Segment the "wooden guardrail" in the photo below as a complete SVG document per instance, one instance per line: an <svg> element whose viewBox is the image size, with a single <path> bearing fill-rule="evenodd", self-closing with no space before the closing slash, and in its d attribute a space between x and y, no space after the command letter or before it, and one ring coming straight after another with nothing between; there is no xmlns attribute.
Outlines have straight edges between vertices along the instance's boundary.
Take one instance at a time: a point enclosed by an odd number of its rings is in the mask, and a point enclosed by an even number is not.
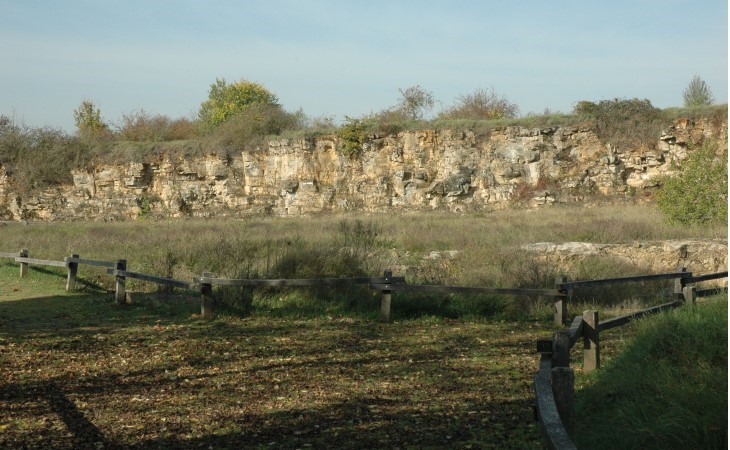
<svg viewBox="0 0 730 450"><path fill-rule="evenodd" d="M213 285L224 286L261 287L295 287L318 286L337 286L361 284L376 285L401 286L405 281L405 277L393 277L391 271L385 271L383 277L324 278L306 279L227 279L215 278L209 273L203 273L201 277L194 278L194 282L200 286L201 298L201 317L208 318L212 316L212 289ZM381 319L389 322L391 305L390 290L381 290Z"/></svg>
<svg viewBox="0 0 730 450"><path fill-rule="evenodd" d="M562 325L566 324L568 319L567 314L568 303L573 296L576 289L606 285L641 282L664 280L674 280L673 293L675 299L683 298L683 289L692 279L692 273L683 268L677 272L604 279L573 281L569 282L566 277L560 277L556 279L555 286L556 291L563 294L563 299L556 298L554 313L554 321L556 325Z"/></svg>
<svg viewBox="0 0 730 450"><path fill-rule="evenodd" d="M583 371L587 373L600 368L600 332L624 325L637 318L693 303L700 292L727 290L727 288L717 288L699 291L688 284L728 277L728 271L694 277L683 269L681 272L637 277L629 277L601 280L589 280L570 283L563 281L560 287L566 289L591 285L665 279L675 279L674 300L669 302L601 322L598 311L584 311L582 316L576 316L566 330L556 331L551 340L541 340L537 342L537 351L541 353L540 365L534 379L537 418L541 425L549 448L554 449L576 449L570 437L573 427L574 372L570 365L570 350L582 337L584 345L583 360Z"/></svg>
<svg viewBox="0 0 730 450"><path fill-rule="evenodd" d="M675 283L673 292L676 299L683 299L689 295L684 292L687 284L727 277L727 272L693 277L692 273L683 269L679 272L608 279L573 281L568 281L566 277L557 278L553 289L536 289L419 285L405 284L405 277L394 277L390 271L386 271L382 277L321 278L309 279L230 279L216 278L206 273L190 282L140 273L127 270L126 260L120 259L115 262L84 259L75 254L58 261L30 258L26 248L17 253L0 253L0 258L11 258L20 264L20 276L24 277L27 273L29 265L43 265L67 268L67 291L75 289L79 265L86 265L106 267L108 274L115 277L115 301L120 304L127 302L126 279L128 278L185 289L199 290L201 295L201 316L212 317L212 286L271 287L336 286L358 284L369 284L371 289L381 292L381 318L386 321L390 321L391 313L392 293L396 291L452 294L450 293L535 296L552 297L554 304L554 322L560 326L566 323L568 302L576 290L584 287L622 283L674 279ZM713 294L724 288L714 288L695 291L690 297L699 297Z"/></svg>
<svg viewBox="0 0 730 450"><path fill-rule="evenodd" d="M43 265L67 268L67 290L74 290L79 264L106 267L108 274L116 277L115 300L119 305L126 302L126 277L153 283L200 291L201 299L201 316L207 319L213 316L213 286L270 287L335 286L366 284L381 293L381 319L389 321L392 291L447 293L547 296L554 298L555 323L563 326L567 312L567 303L575 289L589 286L670 279L674 280L673 301L601 322L597 311L584 311L583 315L574 318L567 329L556 331L551 340L539 340L536 348L541 354L540 364L534 379L537 417L544 431L549 447L555 449L575 449L571 436L573 424L574 373L570 365L570 350L582 337L584 344L583 369L585 373L600 368L600 332L623 325L639 317L691 303L698 297L723 290L727 291L727 287L699 290L689 284L728 277L728 271L694 277L684 268L678 272L640 276L568 282L565 277L556 278L555 289L522 289L405 284L405 277L394 277L390 271L385 271L383 277L324 278L308 279L231 279L217 278L208 272L193 278L192 283L127 270L126 260L121 259L114 262L83 259L76 254L59 261L30 258L26 248L17 253L0 253L0 258L11 258L20 264L20 277L27 276L28 265Z"/></svg>
<svg viewBox="0 0 730 450"><path fill-rule="evenodd" d="M554 296L561 297L561 294L549 289L523 289L501 288L479 287L470 287L435 285L422 285L400 284L393 281L379 283L375 282L370 285L371 289L377 290L381 292L381 318L387 322L390 318L390 308L392 291L418 292L450 294L454 293L471 294L521 295L536 296Z"/></svg>

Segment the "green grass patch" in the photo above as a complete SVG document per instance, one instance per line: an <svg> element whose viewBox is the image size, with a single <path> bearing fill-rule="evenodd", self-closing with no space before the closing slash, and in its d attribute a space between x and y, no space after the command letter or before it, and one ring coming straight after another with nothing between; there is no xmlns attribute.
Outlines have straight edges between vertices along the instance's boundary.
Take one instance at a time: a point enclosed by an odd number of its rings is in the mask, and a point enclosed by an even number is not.
<svg viewBox="0 0 730 450"><path fill-rule="evenodd" d="M575 440L579 448L603 449L632 448L686 449L691 448L716 449L727 448L728 427L727 398L728 361L727 356L727 295L716 297L693 307L687 307L641 320L632 326L634 335L620 352L601 369L585 380L586 386L577 393L575 414L576 420Z"/></svg>

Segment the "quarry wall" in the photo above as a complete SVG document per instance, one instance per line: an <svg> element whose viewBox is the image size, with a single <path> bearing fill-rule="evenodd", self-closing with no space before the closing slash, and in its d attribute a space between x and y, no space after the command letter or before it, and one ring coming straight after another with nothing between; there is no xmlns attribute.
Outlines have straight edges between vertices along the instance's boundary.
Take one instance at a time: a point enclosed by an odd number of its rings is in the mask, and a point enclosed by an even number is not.
<svg viewBox="0 0 730 450"><path fill-rule="evenodd" d="M96 167L92 170L73 172L73 184L53 187L27 196L14 191L12 180L0 166L0 220L125 220L147 216L170 217L192 216L301 215L317 213L356 211L380 213L396 210L445 210L461 212L504 208L517 202L528 207L583 201L642 201L657 187L657 177L675 171L693 147L708 139L716 139L727 148L727 120L720 124L706 119L694 121L680 119L666 129L652 147L618 148L600 140L590 128L577 126L540 128L502 127L483 135L447 130L404 131L395 135L371 135L356 158L341 154L337 136L268 142L268 148L238 152L227 158L211 155L186 160L164 155L148 161Z"/></svg>

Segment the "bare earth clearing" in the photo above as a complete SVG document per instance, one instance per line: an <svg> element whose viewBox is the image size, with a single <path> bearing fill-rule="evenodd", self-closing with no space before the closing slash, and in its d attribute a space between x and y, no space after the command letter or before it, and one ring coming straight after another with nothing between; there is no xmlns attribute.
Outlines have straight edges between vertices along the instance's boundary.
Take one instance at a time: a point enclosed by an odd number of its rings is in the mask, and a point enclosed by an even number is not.
<svg viewBox="0 0 730 450"><path fill-rule="evenodd" d="M29 279L18 280L14 266L0 271L0 448L406 448L538 448L542 446L539 430L533 419L532 377L537 367L536 339L550 334L550 323L469 321L429 318L384 324L349 318L291 319L220 317L208 324L192 317L198 304L181 299L144 299L137 306L115 307L107 295L68 295L63 292L63 279L57 274L32 270Z"/></svg>

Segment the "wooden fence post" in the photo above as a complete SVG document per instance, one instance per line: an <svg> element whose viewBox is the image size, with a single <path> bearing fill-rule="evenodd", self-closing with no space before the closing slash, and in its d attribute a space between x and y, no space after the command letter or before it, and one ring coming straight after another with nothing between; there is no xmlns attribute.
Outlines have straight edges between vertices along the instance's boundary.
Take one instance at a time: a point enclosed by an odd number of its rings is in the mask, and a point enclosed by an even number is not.
<svg viewBox="0 0 730 450"><path fill-rule="evenodd" d="M212 283L201 283L201 317L204 319L212 319L213 315L213 306L212 287ZM202 278L209 278L213 275L209 272L202 272Z"/></svg>
<svg viewBox="0 0 730 450"><path fill-rule="evenodd" d="M686 284L686 278L674 278L674 288L673 292L675 300L684 300L684 288ZM687 272L687 267L682 267L679 272Z"/></svg>
<svg viewBox="0 0 730 450"><path fill-rule="evenodd" d="M553 338L553 344L552 367L570 367L570 339L567 331L555 331Z"/></svg>
<svg viewBox="0 0 730 450"><path fill-rule="evenodd" d="M77 275L78 267L78 263L69 261L69 259L74 258L79 258L79 254L72 254L71 257L65 257L64 260L67 264L67 276L66 291L69 292L75 290L76 279Z"/></svg>
<svg viewBox="0 0 730 450"><path fill-rule="evenodd" d="M116 275L115 297L115 301L117 305L122 305L126 303L126 279L124 276ZM116 271L126 271L126 260L121 259L116 262Z"/></svg>
<svg viewBox="0 0 730 450"><path fill-rule="evenodd" d="M600 368L600 343L598 327L599 321L598 311L589 311L591 310L583 312L583 330L584 352L584 359L583 364L584 372L587 373L599 368Z"/></svg>
<svg viewBox="0 0 730 450"><path fill-rule="evenodd" d="M696 293L696 288L693 286L686 286L683 290L683 299L686 304L692 305L695 303Z"/></svg>
<svg viewBox="0 0 730 450"><path fill-rule="evenodd" d="M20 262L20 272L19 274L20 278L25 278L23 277L27 276L28 270L28 263L24 262ZM22 258L27 258L29 257L29 253L28 249L23 249L19 252L18 256Z"/></svg>
<svg viewBox="0 0 730 450"><path fill-rule="evenodd" d="M554 367L551 371L551 384L553 395L560 419L567 433L571 436L573 429L574 386L574 372L572 368L566 367Z"/></svg>
<svg viewBox="0 0 730 450"><path fill-rule="evenodd" d="M567 304L568 300L567 296L555 296L554 305L554 323L561 326L564 325L567 317ZM567 277L561 276L563 277L557 277L555 282L556 284L555 289L558 293L563 294L567 294L567 290L561 288L561 284L567 282Z"/></svg>
<svg viewBox="0 0 730 450"><path fill-rule="evenodd" d="M385 322L389 322L391 314L391 300L392 290L383 290L381 297L381 320ZM384 273L385 283L388 284L391 282L392 272L387 269Z"/></svg>

